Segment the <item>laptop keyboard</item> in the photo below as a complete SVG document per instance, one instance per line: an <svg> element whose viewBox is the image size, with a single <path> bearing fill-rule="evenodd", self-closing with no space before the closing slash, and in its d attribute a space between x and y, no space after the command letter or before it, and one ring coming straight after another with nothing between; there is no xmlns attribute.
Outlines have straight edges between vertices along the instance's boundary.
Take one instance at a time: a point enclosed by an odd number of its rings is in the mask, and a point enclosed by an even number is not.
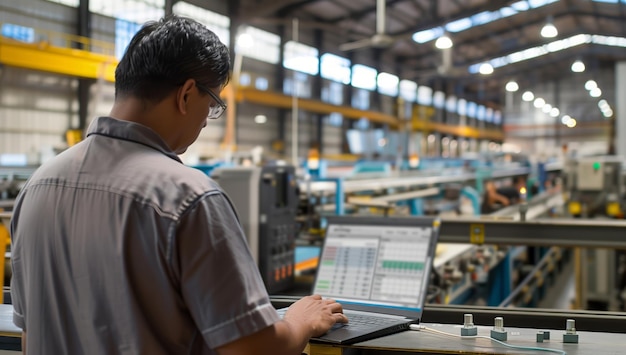
<svg viewBox="0 0 626 355"><path fill-rule="evenodd" d="M365 314L360 312L354 312L347 310L343 313L348 317L349 323L336 323L331 327L330 331L348 326L352 329L368 329L375 325L380 325L382 326L390 324L399 323L399 319L397 318L380 317L378 316ZM282 318L287 309L283 308L278 310L279 315Z"/></svg>
<svg viewBox="0 0 626 355"><path fill-rule="evenodd" d="M352 328L369 328L373 325L386 325L391 324L398 323L398 319L372 316L359 313L353 313L346 311L345 313L348 318L349 322L348 324L340 323L336 323L332 329L342 328L340 327L348 326Z"/></svg>

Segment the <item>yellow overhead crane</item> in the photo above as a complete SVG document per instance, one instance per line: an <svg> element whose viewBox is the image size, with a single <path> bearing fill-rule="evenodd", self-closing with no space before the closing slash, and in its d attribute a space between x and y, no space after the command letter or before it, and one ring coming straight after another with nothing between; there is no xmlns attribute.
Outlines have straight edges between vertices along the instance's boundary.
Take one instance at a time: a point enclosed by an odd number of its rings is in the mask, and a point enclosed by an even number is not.
<svg viewBox="0 0 626 355"><path fill-rule="evenodd" d="M113 54L114 46L109 43L72 35L54 33L51 38L33 43L26 43L2 36L0 36L0 63L9 66L17 67L73 76L77 77L97 79L103 78L108 81L113 82L115 69L118 62ZM71 44L79 43L86 48L95 48L104 49L105 53L101 54L94 51L71 48ZM61 42L67 43L67 47L51 44ZM106 54L109 50L111 54Z"/></svg>
<svg viewBox="0 0 626 355"><path fill-rule="evenodd" d="M114 74L118 61L114 55L114 44L107 42L73 35L37 30L37 34L44 39L33 43L27 43L2 36L0 36L0 64L29 69L84 78L99 79L114 82ZM426 106L426 110L414 110L409 126L411 130L427 132L438 132L468 138L502 140L504 136L502 131L494 129L482 129L466 126L449 125L442 123L433 122L429 119L434 115L434 109ZM347 106L336 106L317 100L298 98L300 108L314 113L325 114L336 112L349 119L358 119L365 116L373 122L387 124L392 127L407 126L398 117L375 111L360 110ZM259 90L248 87L235 87L234 90L225 90L223 96L232 96L235 102L251 102L281 108L290 108L293 103L291 97L281 93ZM72 48L79 47L86 49Z"/></svg>

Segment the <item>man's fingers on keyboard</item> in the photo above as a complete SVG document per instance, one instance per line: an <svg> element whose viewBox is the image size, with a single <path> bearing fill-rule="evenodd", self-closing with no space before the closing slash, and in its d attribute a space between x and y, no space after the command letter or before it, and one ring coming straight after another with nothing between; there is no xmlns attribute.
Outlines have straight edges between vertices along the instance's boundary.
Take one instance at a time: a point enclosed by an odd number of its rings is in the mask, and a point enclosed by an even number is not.
<svg viewBox="0 0 626 355"><path fill-rule="evenodd" d="M336 313L341 312L343 308L342 308L341 304L337 303L333 303L335 304L330 304L329 306L332 312Z"/></svg>
<svg viewBox="0 0 626 355"><path fill-rule="evenodd" d="M339 323L348 323L349 321L347 317L342 313L335 313L336 322Z"/></svg>

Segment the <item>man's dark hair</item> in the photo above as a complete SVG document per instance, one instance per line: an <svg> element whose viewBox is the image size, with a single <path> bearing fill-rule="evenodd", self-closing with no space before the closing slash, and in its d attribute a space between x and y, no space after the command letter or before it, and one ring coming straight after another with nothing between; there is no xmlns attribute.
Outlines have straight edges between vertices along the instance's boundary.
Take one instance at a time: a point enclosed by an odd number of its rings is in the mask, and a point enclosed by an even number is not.
<svg viewBox="0 0 626 355"><path fill-rule="evenodd" d="M115 97L133 96L147 101L158 102L165 98L169 93L189 79L194 79L200 84L210 88L223 88L229 80L230 60L229 51L213 32L194 20L187 18L173 15L165 17L158 21L152 21L145 24L132 39L117 67L115 73Z"/></svg>

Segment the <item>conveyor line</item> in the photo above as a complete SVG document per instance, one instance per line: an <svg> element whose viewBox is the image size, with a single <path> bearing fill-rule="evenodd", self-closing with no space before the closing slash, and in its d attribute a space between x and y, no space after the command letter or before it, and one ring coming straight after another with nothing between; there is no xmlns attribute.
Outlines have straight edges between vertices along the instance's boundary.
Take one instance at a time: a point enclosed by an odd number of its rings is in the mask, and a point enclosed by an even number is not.
<svg viewBox="0 0 626 355"><path fill-rule="evenodd" d="M358 180L351 180L345 179L342 181L344 193L348 193L364 191L377 191L391 188L421 186L432 185L446 183L465 182L477 179L477 173L462 173L460 174L441 176L428 176L420 175ZM334 194L337 189L337 183L333 181L313 181L311 182L300 182L300 187L301 191L307 191L307 185L310 185L310 193L317 194ZM517 168L515 169L508 169L496 170L483 178L501 178L530 174L530 168Z"/></svg>

